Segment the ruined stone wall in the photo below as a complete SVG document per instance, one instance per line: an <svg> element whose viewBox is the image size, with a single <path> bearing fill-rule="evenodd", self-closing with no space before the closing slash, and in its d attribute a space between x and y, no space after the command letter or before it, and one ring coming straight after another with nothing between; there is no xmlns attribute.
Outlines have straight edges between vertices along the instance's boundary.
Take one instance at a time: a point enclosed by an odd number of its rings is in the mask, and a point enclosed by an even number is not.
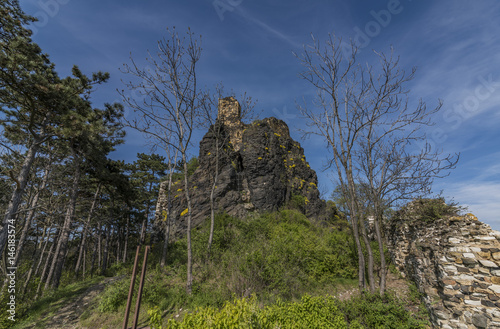
<svg viewBox="0 0 500 329"><path fill-rule="evenodd" d="M402 274L415 282L420 292L424 294L424 302L430 313L433 324L438 328L500 328L500 232L492 230L489 225L480 222L473 216L456 216L430 221L409 220L392 223L388 229L388 242L395 265Z"/></svg>

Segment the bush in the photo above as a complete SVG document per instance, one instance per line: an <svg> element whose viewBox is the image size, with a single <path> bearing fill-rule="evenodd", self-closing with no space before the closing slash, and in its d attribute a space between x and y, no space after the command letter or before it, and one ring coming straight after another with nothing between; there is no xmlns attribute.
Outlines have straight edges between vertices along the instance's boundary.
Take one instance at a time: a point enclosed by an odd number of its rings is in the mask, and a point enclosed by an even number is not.
<svg viewBox="0 0 500 329"><path fill-rule="evenodd" d="M225 328L320 328L348 328L343 316L338 310L334 299L330 297L314 297L304 296L300 302L293 302L289 303L279 302L274 305L261 309L257 305L255 297L248 299L237 299L231 303L226 303L221 310L209 307L208 308L198 309L193 313L187 314L180 323L172 319L168 321L169 328L188 328L192 329Z"/></svg>
<svg viewBox="0 0 500 329"><path fill-rule="evenodd" d="M127 300L130 283L130 279L123 279L112 284L107 287L105 291L101 295L98 304L98 308L99 312L112 312L118 310L122 306L124 306Z"/></svg>
<svg viewBox="0 0 500 329"><path fill-rule="evenodd" d="M403 219L413 218L427 222L436 220L442 218L446 216L453 216L458 215L461 210L462 209L455 204L447 204L444 198L440 197L441 198L423 198L417 199L411 202L406 205L397 213L397 217Z"/></svg>
<svg viewBox="0 0 500 329"><path fill-rule="evenodd" d="M387 293L383 296L376 294L365 293L364 295L357 296L350 299L339 304L339 309L345 314L346 320L350 323L358 323L363 328L398 329L407 329L426 328L430 324L426 321L415 318L404 306L404 302L400 300L391 293Z"/></svg>
<svg viewBox="0 0 500 329"><path fill-rule="evenodd" d="M403 307L401 301L389 293L382 297L378 295L367 294L359 296L347 301L341 302L331 296L319 297L303 296L300 302L284 302L280 300L269 306L262 308L258 308L255 296L249 299L236 299L232 303L227 302L220 310L212 307L198 308L195 312L186 314L180 322L170 318L168 322L168 328L267 328L329 328L362 329L366 328L395 329L406 329L427 328L428 322L416 319Z"/></svg>

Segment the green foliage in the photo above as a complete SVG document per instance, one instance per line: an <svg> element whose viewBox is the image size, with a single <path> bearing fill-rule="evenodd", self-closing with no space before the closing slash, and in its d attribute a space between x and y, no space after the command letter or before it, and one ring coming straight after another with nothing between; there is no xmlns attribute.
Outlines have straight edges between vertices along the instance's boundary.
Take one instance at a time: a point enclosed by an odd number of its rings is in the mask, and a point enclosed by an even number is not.
<svg viewBox="0 0 500 329"><path fill-rule="evenodd" d="M175 167L175 171L172 176L173 181L176 181L183 180L184 176L183 160L179 160ZM197 157L192 157L187 163L188 177L190 177L199 166L199 162Z"/></svg>
<svg viewBox="0 0 500 329"><path fill-rule="evenodd" d="M255 296L248 299L237 299L232 302L226 302L222 308L218 309L213 307L197 308L195 312L186 314L180 322L170 318L168 322L168 327L177 329L190 328L194 329L199 328L343 328L348 329L378 328L382 329L389 328L407 329L424 328L428 327L428 322L416 319L402 306L401 301L392 295L387 294L383 297L368 294L356 297L343 303L330 296L322 297L312 297L304 294L300 302L284 302L280 300L264 308L259 307Z"/></svg>
<svg viewBox="0 0 500 329"><path fill-rule="evenodd" d="M334 299L330 297L310 297L306 295L302 298L301 302L292 302L286 303L280 301L273 305L262 309L258 307L255 297L248 299L237 299L230 303L225 303L221 310L211 307L197 309L196 312L187 314L180 323L172 319L168 321L169 328L193 328L191 329L202 328L282 328L348 328L343 316L338 310Z"/></svg>
<svg viewBox="0 0 500 329"><path fill-rule="evenodd" d="M294 209L300 211L301 213L305 213L306 199L305 197L301 195L293 194L290 199L286 206L286 208L290 209Z"/></svg>
<svg viewBox="0 0 500 329"><path fill-rule="evenodd" d="M397 218L406 219L413 218L424 221L428 222L448 216L453 216L458 214L462 209L455 204L447 204L444 198L440 197L441 198L423 198L417 199L411 202L402 208L396 215Z"/></svg>
<svg viewBox="0 0 500 329"><path fill-rule="evenodd" d="M161 311L158 306L148 310L149 320L150 327L153 329L162 329L162 316Z"/></svg>
<svg viewBox="0 0 500 329"><path fill-rule="evenodd" d="M124 305L127 300L130 281L125 280L121 280L108 286L105 291L101 295L98 304L98 311L103 312L110 312L118 310L118 308Z"/></svg>
<svg viewBox="0 0 500 329"><path fill-rule="evenodd" d="M351 324L357 322L360 328L391 329L404 329L427 328L429 324L427 321L415 318L404 306L404 302L400 300L392 293L387 293L383 296L376 294L365 293L365 295L356 296L339 304L339 308L345 315L347 321Z"/></svg>

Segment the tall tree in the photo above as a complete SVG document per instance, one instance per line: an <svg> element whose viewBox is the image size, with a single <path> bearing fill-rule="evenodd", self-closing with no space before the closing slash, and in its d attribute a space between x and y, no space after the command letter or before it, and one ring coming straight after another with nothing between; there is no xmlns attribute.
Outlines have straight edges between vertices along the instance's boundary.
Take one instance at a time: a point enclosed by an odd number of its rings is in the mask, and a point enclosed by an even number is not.
<svg viewBox="0 0 500 329"><path fill-rule="evenodd" d="M215 199L215 192L218 182L220 171L220 167L221 159L224 155L224 150L229 138L229 134L224 134L223 123L217 120L220 100L225 97L226 93L223 85L220 83L215 86L214 92L206 91L200 107L199 124L213 135L214 144L212 148L215 152L212 165L210 167L214 169L211 175L211 187L209 199L210 201L210 221L211 219L208 247L207 247L209 254L212 245L215 221L215 212L216 208ZM241 115L241 119L252 118L253 120L255 114L253 110L255 103L251 97L245 93L240 96ZM234 97L235 93L231 90L230 96Z"/></svg>
<svg viewBox="0 0 500 329"><path fill-rule="evenodd" d="M201 38L197 38L189 29L183 38L174 30L168 30L169 36L158 42L158 51L155 55L149 54L148 60L150 68L142 68L132 59L131 65L125 65L125 72L137 78L139 82L129 82L127 86L129 90L137 90L145 98L141 101L127 97L124 91L121 92L125 103L132 108L137 115L137 119L129 123L132 127L159 141L162 148L171 147L179 152L183 164L184 180L184 192L187 203L187 278L186 290L190 295L192 291L192 257L191 234L192 208L190 194L190 187L187 163L188 154L195 125L196 112L199 105L200 97L197 87L196 66L201 56Z"/></svg>
<svg viewBox="0 0 500 329"><path fill-rule="evenodd" d="M62 84L54 70L54 66L36 44L31 41L31 31L24 27L35 19L26 15L20 9L18 1L14 0L2 1L0 8L0 111L4 114L4 118L0 121L6 134L10 135L23 134L27 136L26 154L19 172L9 172L9 176L16 184L11 196L7 209L2 221L2 227L0 231L0 255L3 251L6 243L8 224L14 224L23 193L26 187L33 162L41 145L49 137L49 122L53 116L58 116L61 105Z"/></svg>
<svg viewBox="0 0 500 329"><path fill-rule="evenodd" d="M65 125L61 132L68 141L71 157L71 161L73 169L73 176L72 185L70 191L70 197L65 216L63 225L45 287L47 289L50 285L55 288L58 287L67 250L71 225L75 214L75 210L82 172L82 166L85 160L92 162L105 162L105 157L114 147L118 143L122 142L121 138L123 134L119 120L122 117L123 109L122 105L116 104L112 105L106 104L104 110L92 109L91 105L87 97L82 97L75 104L74 111L71 117L72 119L68 125ZM85 76L75 67L73 70L75 75L78 79L79 83L84 85L89 91L91 86L90 83L95 79L90 79Z"/></svg>
<svg viewBox="0 0 500 329"><path fill-rule="evenodd" d="M458 162L458 156L445 155L439 150L432 150L426 142L423 149L417 150L416 142L425 141L424 127L432 124L432 116L440 110L441 104L431 109L421 100L412 107L409 102L409 91L405 85L414 78L415 68L409 74L400 68L398 58L375 53L380 61L380 69L357 63L357 46L351 42L351 53L347 58L343 58L344 51L341 47L341 41L330 34L324 46L313 37L313 44L304 48L302 55L297 55L304 68L301 78L309 82L318 92L313 102L314 109L299 105L299 110L308 120L312 130L306 132L320 135L325 139L332 154L329 164L336 169L339 186L348 207L352 229L358 252L359 270L358 284L361 290L365 290L365 260L359 235L361 233L368 252L368 264L367 273L371 291L375 288L373 272L373 257L366 235L364 220L368 214L376 217L374 225L383 263L383 244L380 223L384 207L390 206L393 201L428 193L433 179L446 174ZM385 264L382 264L381 293L385 290ZM358 193L361 187L364 193ZM363 201L362 195L368 196Z"/></svg>
<svg viewBox="0 0 500 329"><path fill-rule="evenodd" d="M142 222L140 234L140 243L144 244L146 239L146 235L152 209L155 205L154 200L158 197L160 179L166 175L167 165L165 162L166 158L162 156L155 154L148 155L143 153L137 153L137 160L127 167L130 173L131 184L135 186L138 191L137 196L142 209L144 210L144 218Z"/></svg>

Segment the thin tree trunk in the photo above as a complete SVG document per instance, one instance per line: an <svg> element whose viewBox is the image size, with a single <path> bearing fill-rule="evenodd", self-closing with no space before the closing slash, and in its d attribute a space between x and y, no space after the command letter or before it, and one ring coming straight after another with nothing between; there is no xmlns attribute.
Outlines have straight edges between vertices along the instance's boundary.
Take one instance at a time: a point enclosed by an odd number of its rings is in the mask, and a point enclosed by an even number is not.
<svg viewBox="0 0 500 329"><path fill-rule="evenodd" d="M192 293L192 280L193 282L192 273L192 257L191 234L192 207L189 191L188 176L187 161L186 157L185 150L182 151L183 166L184 172L184 180L185 194L187 202L188 207L187 230L187 254L188 258L187 263L187 283L186 290L189 295Z"/></svg>
<svg viewBox="0 0 500 329"><path fill-rule="evenodd" d="M374 269L374 261L373 252L367 234L366 227L363 219L360 224L360 228L362 237L367 251L368 257L368 264L367 272L370 289L370 291L372 294L375 290Z"/></svg>
<svg viewBox="0 0 500 329"><path fill-rule="evenodd" d="M49 240L48 236L45 242L39 258L37 267L36 268L34 274L36 276L38 274L39 270L40 267L42 262L43 256L44 254L49 241ZM41 247L41 241L38 247L39 250ZM43 235L42 238L43 240ZM45 229L43 230L45 231ZM45 236L45 232L44 233ZM50 228L49 229L50 231Z"/></svg>
<svg viewBox="0 0 500 329"><path fill-rule="evenodd" d="M208 253L210 254L211 247L213 242L213 238L215 222L215 204L214 198L215 190L217 186L219 170L219 147L218 143L219 143L218 135L217 133L216 142L216 157L215 170L214 181L212 185L210 196L211 218L210 230L208 246Z"/></svg>
<svg viewBox="0 0 500 329"><path fill-rule="evenodd" d="M360 290L363 291L365 288L365 279L364 275L365 271L365 261L360 240L359 235L358 224L356 216L351 216L351 222L353 233L354 238L358 255L358 285Z"/></svg>
<svg viewBox="0 0 500 329"><path fill-rule="evenodd" d="M130 210L131 209L127 208L127 217L125 235L123 253L122 263L126 263L127 254L128 242L129 234L130 216Z"/></svg>
<svg viewBox="0 0 500 329"><path fill-rule="evenodd" d="M97 254L98 258L97 267L100 268L102 263L102 227L102 223L103 222L99 221L98 233L98 237L97 244L98 242Z"/></svg>
<svg viewBox="0 0 500 329"><path fill-rule="evenodd" d="M12 179L15 181L16 185L8 205L2 224L2 228L0 228L0 255L3 254L4 249L7 241L9 225L15 225L17 214L29 177L31 169L42 140L41 138L36 138L28 149L27 153L20 171L16 179L15 180L12 174Z"/></svg>
<svg viewBox="0 0 500 329"><path fill-rule="evenodd" d="M108 260L110 233L110 229L111 231L109 224L108 224L105 230L106 230L105 237L106 241L104 246L103 259L101 267L101 274L104 275L108 265Z"/></svg>
<svg viewBox="0 0 500 329"><path fill-rule="evenodd" d="M78 274L85 245L86 242L87 232L97 201L100 192L101 184L98 184L89 212L88 216L83 229L82 231L81 244L80 242L79 253L78 258L75 267L75 273L78 277Z"/></svg>
<svg viewBox="0 0 500 329"><path fill-rule="evenodd" d="M44 281L44 279L48 270L51 257L52 254L53 256L53 252L57 242L55 241L59 240L60 230L61 229L58 229L54 236L53 242L46 257L46 261L42 271L42 273L40 277L40 281L36 292L35 299L37 299L40 293L41 287Z"/></svg>
<svg viewBox="0 0 500 329"><path fill-rule="evenodd" d="M35 212L35 208L37 207L38 202L40 193L45 189L48 180L49 172L49 164L45 170L41 185L38 190L35 194L29 208L30 208L23 228L21 234L18 244L17 253L15 257L14 263L15 263L14 267L16 267L22 252L28 232L31 226L32 221L34 217Z"/></svg>
<svg viewBox="0 0 500 329"><path fill-rule="evenodd" d="M71 224L75 211L79 185L81 172L80 165L80 159L75 151L73 155L74 159L74 175L69 204L67 209L63 226L60 238L58 242L53 260L45 286L45 290L48 290L49 285L56 289L59 285L60 278L62 274L63 265L65 261L65 256L67 252L67 247L69 239Z"/></svg>
<svg viewBox="0 0 500 329"><path fill-rule="evenodd" d="M92 254L92 258L90 272L91 277L93 277L94 270L95 266L95 263L97 256L98 251L96 247L95 248L95 244L97 244L97 241L95 241L94 244L94 252Z"/></svg>
<svg viewBox="0 0 500 329"><path fill-rule="evenodd" d="M167 196L167 209L165 221L166 222L164 243L163 248L161 261L160 263L161 267L165 267L166 263L168 247L170 232L171 212L172 204L171 196L172 180L173 175L172 162L176 163L175 162L177 158L177 150L173 160L173 162L169 155L169 164L168 162L169 170L169 177L167 191L166 190Z"/></svg>
<svg viewBox="0 0 500 329"><path fill-rule="evenodd" d="M82 276L85 281L86 264L86 247L84 250L83 261Z"/></svg>
<svg viewBox="0 0 500 329"><path fill-rule="evenodd" d="M384 252L383 241L380 228L379 219L381 222L381 216L376 216L374 223L376 235L376 238L378 243L379 251L381 259L380 283L379 287L380 295L382 295L385 293L386 285L386 267L385 256Z"/></svg>
<svg viewBox="0 0 500 329"><path fill-rule="evenodd" d="M116 235L117 246L116 249L116 259L115 261L117 266L119 264L120 260L120 248L121 244L120 243L121 239L121 235L120 235L118 227L117 227L115 231Z"/></svg>

